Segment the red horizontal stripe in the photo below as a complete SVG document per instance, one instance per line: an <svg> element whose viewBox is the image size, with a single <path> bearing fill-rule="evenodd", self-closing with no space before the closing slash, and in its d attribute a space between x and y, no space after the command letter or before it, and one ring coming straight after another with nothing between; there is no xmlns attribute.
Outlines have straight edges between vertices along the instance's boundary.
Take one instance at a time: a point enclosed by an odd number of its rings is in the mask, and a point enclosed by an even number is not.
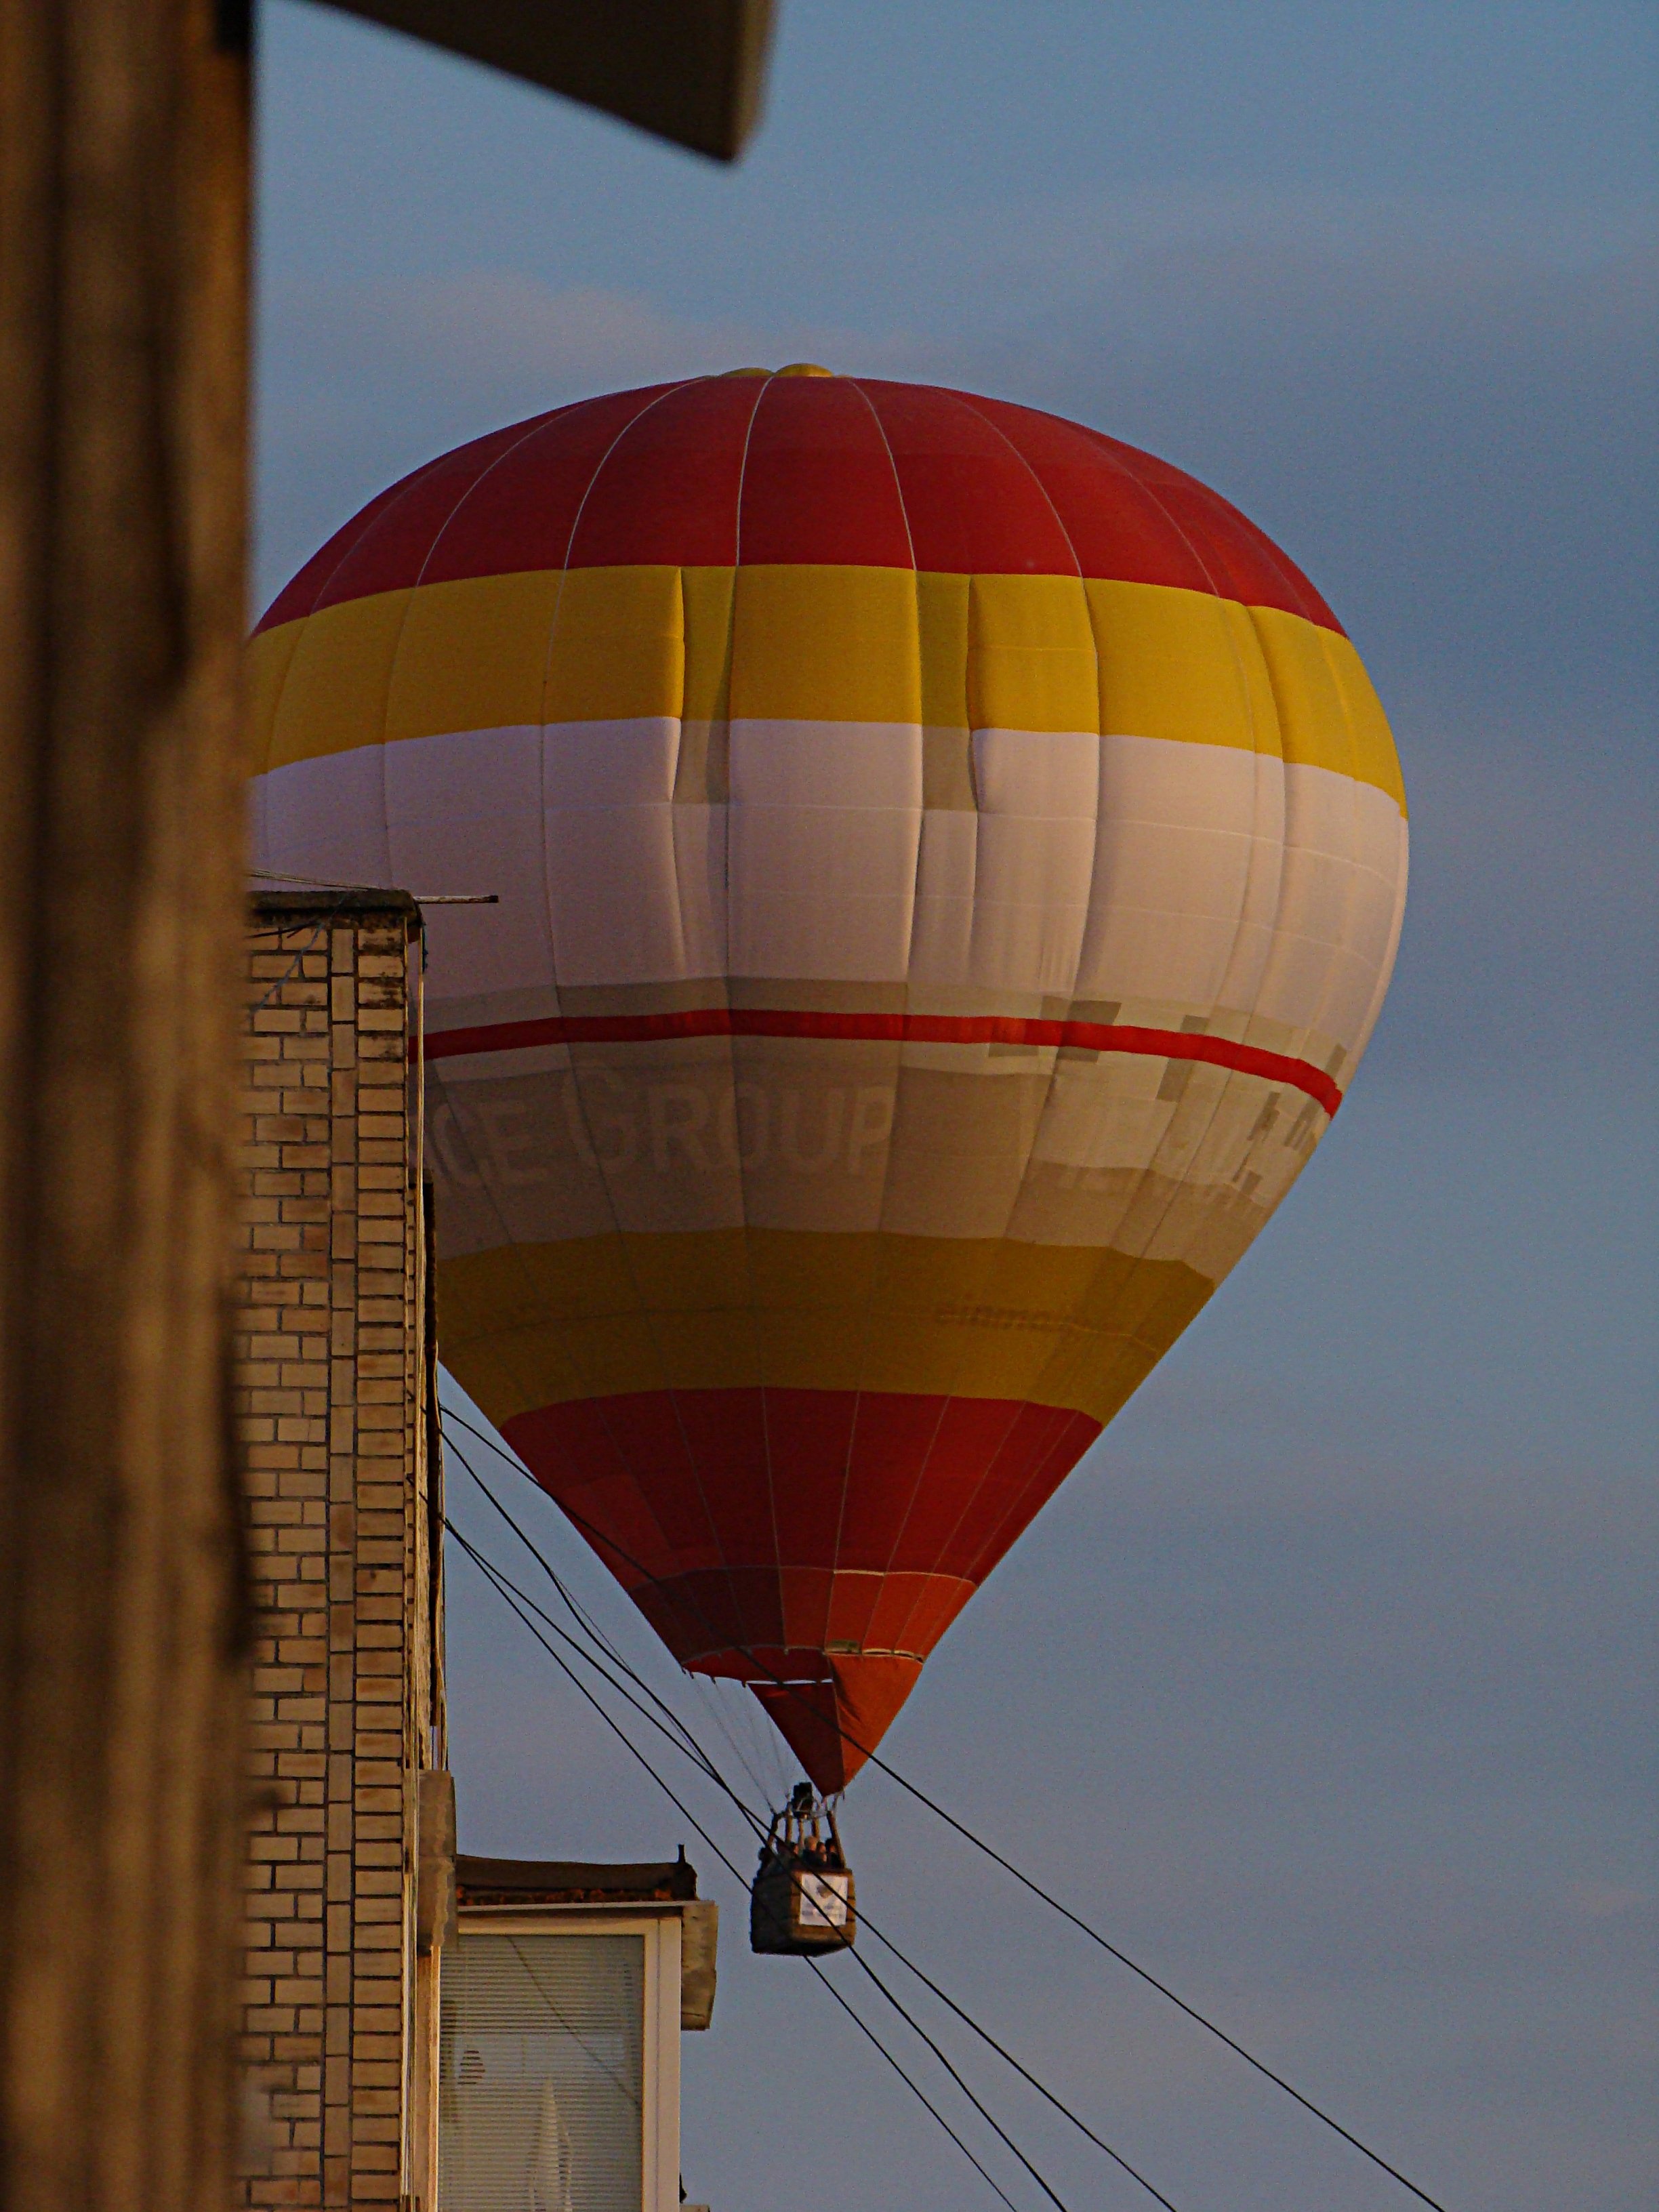
<svg viewBox="0 0 1659 2212"><path fill-rule="evenodd" d="M1343 1096L1330 1075L1310 1062L1217 1036L1121 1024L994 1016L967 1017L712 1007L636 1016L554 1017L461 1028L429 1034L423 1050L428 1060L556 1044L653 1042L700 1036L769 1036L957 1045L995 1043L1121 1053L1207 1063L1299 1089L1334 1116Z"/></svg>

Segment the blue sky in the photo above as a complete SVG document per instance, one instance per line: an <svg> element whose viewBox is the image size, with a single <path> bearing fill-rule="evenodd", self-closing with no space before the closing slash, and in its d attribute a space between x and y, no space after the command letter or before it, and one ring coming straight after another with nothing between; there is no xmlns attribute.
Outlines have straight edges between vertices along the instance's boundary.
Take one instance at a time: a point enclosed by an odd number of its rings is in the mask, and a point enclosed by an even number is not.
<svg viewBox="0 0 1659 2212"><path fill-rule="evenodd" d="M1637 2212L1652 2202L1653 1651L1655 506L1658 17L1642 6L988 4L786 1L767 124L735 173L319 9L274 0L262 21L259 598L266 599L324 535L389 478L465 436L581 393L690 370L793 360L963 385L1058 410L1164 453L1233 496L1307 568L1356 636L1395 723L1413 808L1413 889L1395 992L1341 1121L1268 1233L957 1626L889 1740L894 1759L1346 2118L1458 2212ZM848 1808L869 1906L1189 2212L1369 2212L1399 2192L1286 2111L871 1776ZM686 2185L723 2212L769 2212L798 2181L852 2212L937 2212L994 2199L811 1985L738 1949L732 1922L714 2031L687 2047ZM451 1583L453 1744L465 1846L538 1855L657 1856L684 1832L461 1563ZM1073 2206L1136 2201L1021 2092L1006 2107ZM527 1510L635 1660L672 1685L629 1607L527 1491Z"/></svg>

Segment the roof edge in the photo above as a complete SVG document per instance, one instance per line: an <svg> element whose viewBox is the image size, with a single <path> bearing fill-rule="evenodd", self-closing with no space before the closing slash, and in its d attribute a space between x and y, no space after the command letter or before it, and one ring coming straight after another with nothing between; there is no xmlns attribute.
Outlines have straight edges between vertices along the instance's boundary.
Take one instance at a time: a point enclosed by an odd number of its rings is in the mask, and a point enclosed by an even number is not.
<svg viewBox="0 0 1659 2212"><path fill-rule="evenodd" d="M697 1873L684 1858L670 1862L624 1863L526 1861L462 1855L456 1856L456 1875L460 1904L605 1903L689 1902L697 1899Z"/></svg>

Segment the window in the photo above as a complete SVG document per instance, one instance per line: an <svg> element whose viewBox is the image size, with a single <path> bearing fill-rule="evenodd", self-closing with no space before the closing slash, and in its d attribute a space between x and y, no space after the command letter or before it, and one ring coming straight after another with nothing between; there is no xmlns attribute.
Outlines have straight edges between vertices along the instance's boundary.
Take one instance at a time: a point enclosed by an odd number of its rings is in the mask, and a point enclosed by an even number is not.
<svg viewBox="0 0 1659 2212"><path fill-rule="evenodd" d="M591 1918L574 1926L518 1917L488 1926L464 1925L442 1954L439 2143L441 2212L653 2212L678 2199L678 1925L675 1920L595 1929ZM666 1991L674 2007L666 2035L658 2020Z"/></svg>

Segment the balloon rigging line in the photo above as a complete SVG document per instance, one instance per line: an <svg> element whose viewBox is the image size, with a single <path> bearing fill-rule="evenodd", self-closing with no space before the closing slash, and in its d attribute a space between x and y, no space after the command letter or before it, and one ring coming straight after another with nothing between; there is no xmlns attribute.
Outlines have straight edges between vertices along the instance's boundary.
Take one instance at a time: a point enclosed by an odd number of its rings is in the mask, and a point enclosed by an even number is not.
<svg viewBox="0 0 1659 2212"><path fill-rule="evenodd" d="M670 1712L680 1733L673 1735L637 1703L593 1657L553 1623L543 1609L493 1563L486 1559L450 1523L447 1523L458 1540L510 1603L514 1599L535 1615L611 1686L620 1691L627 1701L727 1796L758 1836L765 1836L767 1827L743 1802L688 1729ZM1176 2212L1165 2197L1071 2110L921 1970L886 1934L872 1922L866 1913L863 1916L865 1925L902 1965L985 2043L1095 2144L1166 2208L1166 2212ZM868 1975L892 2006L952 2073L949 2061L869 1968L867 1962L854 1951L854 1962ZM539 1561L540 1554L507 1511L501 1508L464 1455L452 1443L449 1447L462 1466ZM568 1604L571 1601L550 1569L550 1575ZM1011 2142L1009 2147L1024 2164L1023 2155ZM1032 2168L1034 2177L1046 2191L1048 2185ZM973 2093L962 2084L964 2093L972 2101ZM988 2123L995 2128L998 2124L987 2113ZM664 1702L647 1690L659 1706Z"/></svg>
<svg viewBox="0 0 1659 2212"><path fill-rule="evenodd" d="M444 1526L485 1574L488 1581L603 1720L742 1887L747 1887L746 1881L716 1840L653 1767L557 1651L547 1643L526 1613L520 1610L506 1580L445 1516ZM863 2021L811 1958L806 1961L819 1982L863 2033L1012 2212L1018 2210L966 2142L866 2022Z"/></svg>
<svg viewBox="0 0 1659 2212"><path fill-rule="evenodd" d="M1261 2059L1122 1950L880 1756L842 1730L844 1737L875 1766L933 1814L1108 1954L1144 1982L1432 2211L1447 2212L1447 2209ZM598 1549L608 1549L655 1585L659 1579L612 1540L587 1522L567 1503L554 1501ZM451 1417L501 1456L544 1496L549 1495L514 1452L457 1413ZM774 1684L815 1711L798 1688L755 1659Z"/></svg>
<svg viewBox="0 0 1659 2212"><path fill-rule="evenodd" d="M1110 2146L920 1968L866 1913L861 1915L865 1925L893 1956L993 2051L1093 2143L1170 2212L1176 2210L1150 2181ZM623 1697L731 1800L757 1836L765 1837L766 1827L720 1772L694 1735L643 1682L641 1686L675 1723L679 1736L673 1735L623 1690ZM483 1559L452 1523L447 1523L468 1553L497 1587L499 1594L530 1610L614 1688L622 1688L602 1666L555 1624L539 1607L491 1561ZM447 1446L481 1491L545 1570L568 1606L573 1603L557 1577L545 1565L539 1552L504 1506L501 1504L459 1449L452 1443ZM972 2102L977 2102L949 2060L876 1975L865 1959L854 1950L854 1962L866 1972L891 2006L936 2055ZM1016 2145L1004 2136L1014 2155L1024 2165L1048 2194L1054 2196L1041 2174L1026 2161ZM1003 2133L992 2116L978 2106L988 2122L999 2134Z"/></svg>
<svg viewBox="0 0 1659 2212"><path fill-rule="evenodd" d="M1169 2212L1176 2212L1168 2199L942 1989L864 1912L861 1916L865 1926L894 1957L1009 2066L1097 2147L1146 2190ZM684 1723L644 1682L639 1684L674 1723L678 1734L674 1735L641 1707L600 1665L553 1622L540 1607L491 1562L479 1561L490 1577L536 1615L626 1699L730 1799L759 1838L767 1834L765 1825L742 1801ZM463 1453L452 1443L447 1447L532 1556L540 1563L567 1605L575 1610L568 1591L519 1523L493 1494ZM854 1951L854 1962L867 1973L890 2003L950 2069L950 2063L878 1978L861 1955ZM455 1530L459 1540L477 1559L475 1549ZM997 2124L987 2114L988 2122L994 2128ZM1016 2157L1024 2157L1012 2143ZM1033 2174L1046 2190L1041 2176ZM973 2098L963 2084L964 2094Z"/></svg>
<svg viewBox="0 0 1659 2212"><path fill-rule="evenodd" d="M747 1753L755 1747L752 1734L748 1747L740 1740L735 1714L726 1710L711 1679L688 1672L684 1678L702 1710L735 1758L750 1786L764 1802L781 1802L788 1794L789 1784L781 1757L772 1762L775 1770L769 1785ZM752 1698L744 1694L743 1704L750 1710L745 1717L759 1720ZM746 1685L733 1685L741 1693L746 1690Z"/></svg>
<svg viewBox="0 0 1659 2212"><path fill-rule="evenodd" d="M948 1995L870 1918L866 1911L860 1916L865 1927L910 1972L945 2004L976 2036L1043 2096L1047 2101L1169 2212L1178 2210L1152 2183L1098 2135ZM484 1575L496 1592L543 1644L579 1688L583 1688L563 1660L548 1645L528 1615L533 1614L549 1627L613 1688L621 1688L605 1669L574 1640L559 1631L543 1609L464 1535L456 1525L446 1518L445 1526ZM861 1955L853 1951L854 1963L862 1970L890 2005L933 2053L990 2126L1061 2212L1068 2212L1065 2204L973 2092L940 2047L888 1988ZM757 1835L765 1836L765 1825L747 1808L692 1738L690 1750L630 1698L628 1701L681 1752L727 1796ZM719 1844L699 1823L617 1723L584 1687L583 1693L659 1784L741 1884L744 1879ZM827 1980L824 1985L836 1994Z"/></svg>

